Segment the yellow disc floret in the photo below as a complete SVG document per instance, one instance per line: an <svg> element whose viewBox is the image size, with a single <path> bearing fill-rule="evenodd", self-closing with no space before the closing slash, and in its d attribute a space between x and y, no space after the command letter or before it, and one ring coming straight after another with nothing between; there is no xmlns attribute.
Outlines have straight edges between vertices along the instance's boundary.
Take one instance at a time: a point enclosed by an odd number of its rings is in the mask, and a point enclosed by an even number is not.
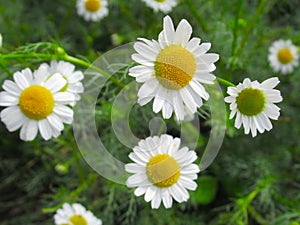
<svg viewBox="0 0 300 225"><path fill-rule="evenodd" d="M260 114L264 109L266 102L266 100L264 92L258 89L250 88L246 88L239 93L236 99L237 107L240 112L245 115L250 116L254 116Z"/></svg>
<svg viewBox="0 0 300 225"><path fill-rule="evenodd" d="M148 178L154 185L162 188L165 187L169 187L176 183L180 176L180 167L176 160L172 157L167 154L160 154L151 158L149 162L148 161L146 169L148 177Z"/></svg>
<svg viewBox="0 0 300 225"><path fill-rule="evenodd" d="M293 56L291 51L289 51L291 50L287 48L283 48L279 50L277 56L279 61L283 64L287 64L289 63L293 60Z"/></svg>
<svg viewBox="0 0 300 225"><path fill-rule="evenodd" d="M157 2L162 3L166 1L167 0L154 0Z"/></svg>
<svg viewBox="0 0 300 225"><path fill-rule="evenodd" d="M196 63L194 55L186 49L180 46L176 45L172 45L164 48L160 52L157 56L154 67L155 71L155 75L159 81L161 85L168 89L177 90L184 87L189 84L193 77L196 71Z"/></svg>
<svg viewBox="0 0 300 225"><path fill-rule="evenodd" d="M52 94L51 91L44 87L43 86L33 85L23 90L19 98L19 106L22 112L29 118L35 120L40 120L45 118L52 113L54 106L54 99Z"/></svg>
<svg viewBox="0 0 300 225"><path fill-rule="evenodd" d="M86 0L85 3L85 7L87 11L94 12L98 11L101 7L101 4L99 0Z"/></svg>
<svg viewBox="0 0 300 225"><path fill-rule="evenodd" d="M70 222L71 221L73 225L86 225L88 224L86 220L83 216L76 214L74 215L70 218Z"/></svg>

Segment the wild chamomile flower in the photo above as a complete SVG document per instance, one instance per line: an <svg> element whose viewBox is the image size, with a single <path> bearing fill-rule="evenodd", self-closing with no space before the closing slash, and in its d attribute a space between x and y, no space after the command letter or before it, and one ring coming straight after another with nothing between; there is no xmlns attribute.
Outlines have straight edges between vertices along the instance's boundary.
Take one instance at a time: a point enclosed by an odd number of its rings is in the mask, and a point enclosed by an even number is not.
<svg viewBox="0 0 300 225"><path fill-rule="evenodd" d="M44 82L46 74L36 71L33 75L30 69L27 68L19 72L14 73L13 77L14 81L6 80L2 86L4 91L0 93L0 106L8 107L1 111L0 118L10 132L15 131L21 127L20 138L25 141L29 141L34 139L39 131L41 135L45 140L49 140L52 136L57 138L64 127L63 123L71 124L73 119L73 110L64 105L74 101L74 94L59 91L66 85L66 80L59 74L54 74L45 82Z"/></svg>
<svg viewBox="0 0 300 225"><path fill-rule="evenodd" d="M77 9L78 15L82 16L86 21L99 21L103 18L108 15L108 11L107 4L108 6L107 0L77 0Z"/></svg>
<svg viewBox="0 0 300 225"><path fill-rule="evenodd" d="M72 93L75 97L75 101L70 104L70 105L74 106L76 101L80 101L80 97L79 93L83 93L84 89L81 80L83 80L84 76L82 72L80 71L75 71L75 66L72 64L68 62L62 61L57 61L59 62L52 60L49 65L46 63L41 64L41 65L38 70L39 70L43 73L45 73L49 75L45 78L48 79L54 74L59 73L67 82L65 86L59 91L64 92Z"/></svg>
<svg viewBox="0 0 300 225"><path fill-rule="evenodd" d="M176 30L174 28L173 23L170 17L166 16L163 23L164 29L159 35L158 41L139 38L140 41L135 43L134 47L138 54L132 54L132 59L141 65L136 66L130 69L129 75L135 77L137 82L144 83L139 90L138 95L138 104L145 105L154 98L153 107L153 111L157 113L162 110L163 118L169 119L174 111L178 121L184 120L184 105L192 113L196 112L198 107L202 106L203 103L202 98L208 101L209 95L201 83L212 84L215 79L214 75L210 73L216 69L214 64L219 58L218 54L211 53L207 53L211 45L210 43L203 43L200 45L200 38L193 38L190 40L192 29L190 25L185 19L181 20Z"/></svg>
<svg viewBox="0 0 300 225"><path fill-rule="evenodd" d="M269 54L268 58L271 65L271 66L275 72L280 72L283 74L287 74L292 72L294 68L298 66L299 62L298 63L299 58L299 54L296 46L294 46L290 40L284 41L286 40L278 40L273 43L269 49Z"/></svg>
<svg viewBox="0 0 300 225"><path fill-rule="evenodd" d="M86 210L86 208L80 204L76 203L71 205L67 203L65 203L62 208L57 210L56 214L54 216L55 224L58 225L102 225L102 221L94 216L94 214L90 211Z"/></svg>
<svg viewBox="0 0 300 225"><path fill-rule="evenodd" d="M151 7L155 12L160 11L167 13L171 11L173 7L177 6L178 3L177 0L141 0L145 2L147 6Z"/></svg>
<svg viewBox="0 0 300 225"><path fill-rule="evenodd" d="M230 103L230 120L236 115L235 126L238 130L242 124L246 135L251 131L253 137L257 136L257 130L262 134L265 130L269 131L272 129L272 125L269 119L277 120L280 114L280 108L273 103L278 103L282 101L282 97L280 91L274 89L280 81L277 77L273 77L268 79L261 83L255 81L251 82L249 78L246 78L243 83L239 83L236 87L228 87L227 93L231 96L225 97L225 102Z"/></svg>
<svg viewBox="0 0 300 225"><path fill-rule="evenodd" d="M198 186L193 180L197 179L197 173L199 172L199 168L196 164L192 164L197 158L195 151L190 151L186 146L179 149L180 145L180 139L167 135L159 136L149 137L139 142L138 145L133 148L133 152L128 155L134 162L125 165L125 170L130 173L135 173L127 179L126 184L129 188L137 187L134 192L137 197L145 194L144 198L146 202L151 201L152 208L159 208L162 201L166 209L172 207L173 198L179 203L187 201L189 197L189 194L187 190L195 190Z"/></svg>

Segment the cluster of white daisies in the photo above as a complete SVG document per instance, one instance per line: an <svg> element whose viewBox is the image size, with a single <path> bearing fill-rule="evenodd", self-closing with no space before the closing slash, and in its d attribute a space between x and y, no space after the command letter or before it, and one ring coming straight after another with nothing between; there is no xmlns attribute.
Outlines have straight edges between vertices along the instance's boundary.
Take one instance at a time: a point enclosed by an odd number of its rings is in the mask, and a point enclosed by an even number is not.
<svg viewBox="0 0 300 225"><path fill-rule="evenodd" d="M139 64L129 69L129 75L135 77L136 81L142 84L137 94L139 104L143 106L153 100L153 111L157 113L161 111L163 118L167 119L174 115L177 121L183 121L187 115L195 114L203 104L203 100L209 100L209 95L203 84L213 84L217 78L211 73L216 69L214 64L219 58L218 54L208 53L211 43L201 43L200 38L192 37L192 27L185 19L181 20L175 30L171 17L166 16L163 21L163 29L158 36L158 41L141 38L133 45L136 52L132 55L132 59ZM34 73L28 68L13 74L14 81L6 80L2 86L4 91L0 93L0 106L8 107L1 111L0 117L10 132L21 128L20 135L21 140L33 140L39 131L42 137L46 140L58 136L64 127L63 123L71 124L73 116L72 106L80 99L79 94L83 92L83 87L81 82L84 77L81 71L75 71L74 65L63 61L53 61L49 64L43 63ZM144 200L151 203L152 208L159 208L162 202L166 208L172 207L173 199L178 202L186 202L190 196L187 190L194 190L198 187L195 181L199 172L199 166L193 163L197 158L196 152L180 145L180 139L166 135L150 137L140 141L128 156L134 163L126 164L125 170L133 174L127 180L126 185L131 188L136 188L134 192L136 196L144 195ZM260 133L271 130L272 126L271 120L277 120L280 114L280 108L274 104L282 101L281 91L274 89L279 83L278 77L272 77L260 83L246 78L242 83L228 88L225 102L230 103L230 118L235 117L235 127L239 129L242 125L246 134L251 132L253 137ZM298 63L298 52L290 42L280 41L274 43L270 50L270 59L277 71L284 73L290 72ZM60 225L71 224L102 224L90 214L83 208L76 204L72 206L66 204L55 216L56 223Z"/></svg>
<svg viewBox="0 0 300 225"><path fill-rule="evenodd" d="M108 4L107 0L77 0L77 11L78 15L83 17L86 21L99 21L108 15L109 10L108 9ZM147 6L152 8L155 12L162 11L163 13L167 13L171 11L173 7L177 6L178 3L177 0L142 0Z"/></svg>
<svg viewBox="0 0 300 225"><path fill-rule="evenodd" d="M163 21L163 29L158 36L158 41L141 38L133 45L136 52L131 58L138 64L129 70L129 75L135 77L136 81L142 84L137 94L138 98L138 103L142 106L153 100L153 110L156 114L161 111L163 118L168 119L174 114L176 121L183 121L187 115L195 114L198 110L209 97L204 85L214 83L216 78L212 73L216 68L214 64L219 58L218 54L208 53L211 43L201 43L200 38L192 37L192 27L185 19L181 20L176 29L170 17L166 16ZM58 136L64 128L64 124L71 124L73 119L73 112L72 107L80 98L79 94L83 92L83 87L81 82L84 77L81 71L75 71L75 66L67 62L61 61L51 61L50 65L43 63L34 73L28 68L13 74L13 81L6 80L2 86L4 90L0 94L0 106L5 106L0 115L1 119L9 131L14 131L20 129L20 139L27 141L33 140L39 132L45 140ZM197 158L196 152L180 145L180 139L167 135L146 138L140 141L129 156L134 163L126 164L125 170L133 174L127 180L126 185L131 188L136 188L134 192L136 196L144 195L144 200L151 203L152 208L159 208L161 203L167 208L172 207L173 199L178 202L186 202L190 196L187 190L194 190L198 187L195 181L200 168L194 162ZM251 133L253 137L260 133L271 130L272 126L271 120L277 120L280 115L280 108L275 105L283 100L280 91L275 89L279 82L278 77L272 77L262 82L251 81L248 77L236 86L228 87L225 102L229 103L231 119L235 117L235 127L239 129L243 125L245 134ZM280 40L273 43L270 49L269 61L274 71L289 74L298 64L299 56L297 48L289 41ZM64 204L62 209L58 210L55 216L55 223L59 225L67 225L87 224L100 225L101 221L79 204ZM108 14L107 0L79 0L77 6L79 15L84 16L86 20L97 20ZM156 11L159 10L167 12L178 3L173 0L158 1L143 0Z"/></svg>
<svg viewBox="0 0 300 225"><path fill-rule="evenodd" d="M83 86L81 82L85 75L80 71L75 71L75 66L68 62L60 61L51 61L50 65L46 63L41 64L38 69L33 72L28 68L18 71L13 74L13 81L9 80L5 80L2 86L4 91L0 92L0 106L7 107L0 112L1 121L6 125L7 129L11 132L15 131L21 128L20 135L20 139L27 141L31 141L37 136L38 131L44 140L48 140L54 137L58 137L64 128L64 124L71 124L73 120L73 112L72 107L80 98L79 94L83 92Z"/></svg>

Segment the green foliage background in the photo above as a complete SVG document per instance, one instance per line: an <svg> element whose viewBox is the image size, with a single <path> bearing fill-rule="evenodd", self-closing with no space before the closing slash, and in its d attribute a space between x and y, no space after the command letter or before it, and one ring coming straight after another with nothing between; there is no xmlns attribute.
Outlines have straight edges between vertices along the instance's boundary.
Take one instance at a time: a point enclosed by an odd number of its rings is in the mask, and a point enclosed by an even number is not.
<svg viewBox="0 0 300 225"><path fill-rule="evenodd" d="M18 137L18 132L9 133L1 122L0 127L0 221L2 225L28 224L54 224L53 218L54 212L65 202L81 202L106 224L154 224L161 225L172 224L176 225L195 224L223 225L227 224L246 225L295 225L300 224L300 117L300 84L299 67L291 74L285 76L272 72L267 60L269 46L277 39L291 39L295 45L300 45L300 2L296 0L271 1L257 0L235 0L231 1L215 0L182 0L178 6L169 14L177 24L183 17L193 25L193 36L201 37L202 41L213 43L210 52L217 52L220 56L215 75L237 84L247 77L261 81L273 76L278 76L281 82L277 89L281 90L284 101L280 103L281 117L273 123L274 129L255 138L244 135L242 130L235 130L232 121L228 121L227 134L220 152L213 164L199 176L197 192L190 192L191 198L187 203L179 204L175 203L171 209L152 210L149 204L144 202L143 197L134 197L133 192L122 185L112 183L94 172L85 162L78 151L72 133L72 127L67 126L60 138L46 142L40 139L27 143L21 142ZM100 22L86 22L76 14L75 0L66 1L0 0L0 31L3 37L3 46L0 53L7 54L16 50L23 53L44 52L58 59L62 48L68 53L87 62L91 62L105 52L121 44L136 41L137 36L155 40L162 28L163 12L155 13L139 0L109 0L109 15ZM127 155L130 151L117 142L111 127L110 114L112 100L119 90L110 82L99 100L96 110L96 120L104 144L112 153L125 162L129 162ZM27 67L35 70L44 59L33 57L22 59L3 59L0 54L0 83L11 78L12 73ZM131 127L139 137L143 138L150 134L143 118L149 118L149 111L135 109L132 113ZM209 123L202 122L203 129L197 150L199 153L206 143L210 129ZM120 71L117 78L127 83L133 80ZM87 69L82 65L77 65L77 69ZM111 41L112 34L118 41ZM78 171L79 163L83 169Z"/></svg>

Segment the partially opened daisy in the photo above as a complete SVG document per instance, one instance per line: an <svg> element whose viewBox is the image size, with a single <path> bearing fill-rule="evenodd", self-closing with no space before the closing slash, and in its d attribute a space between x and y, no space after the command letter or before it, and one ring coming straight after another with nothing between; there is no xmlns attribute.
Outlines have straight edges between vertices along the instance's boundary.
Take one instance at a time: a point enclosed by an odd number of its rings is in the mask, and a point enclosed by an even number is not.
<svg viewBox="0 0 300 225"><path fill-rule="evenodd" d="M291 73L294 69L294 68L298 66L299 62L299 55L297 47L292 44L291 40L278 40L273 43L269 49L269 54L268 58L271 65L271 66L275 72L281 72L282 74L286 74Z"/></svg>
<svg viewBox="0 0 300 225"><path fill-rule="evenodd" d="M130 68L129 75L135 77L137 82L144 83L139 90L138 95L138 103L143 106L149 102L154 98L153 107L153 111L157 113L162 110L163 118L170 118L174 110L177 120L182 121L184 118L184 105L192 113L196 112L198 107L202 106L203 102L202 99L208 100L209 96L202 83L211 84L215 81L215 76L210 73L216 69L214 64L219 58L218 54L207 53L211 46L211 43L202 43L200 46L200 38L194 38L190 39L192 32L192 27L185 19L181 20L176 30L174 28L173 23L170 17L166 16L163 23L163 31L159 34L158 41L139 38L140 41L134 44L134 49L138 52L132 55L132 59L141 65Z"/></svg>
<svg viewBox="0 0 300 225"><path fill-rule="evenodd" d="M59 91L64 92L68 92L74 94L75 98L75 101L70 105L74 106L76 101L80 100L80 93L83 93L84 89L81 80L83 80L84 76L82 72L80 71L75 71L75 66L69 62L61 61L56 62L58 61L52 60L54 61L51 61L49 66L47 63L42 63L38 70L42 73L46 73L49 75L45 78L48 79L54 74L55 74L59 73L67 82L65 86Z"/></svg>
<svg viewBox="0 0 300 225"><path fill-rule="evenodd" d="M246 78L243 83L239 83L236 87L229 87L227 92L230 96L225 97L225 102L230 103L230 120L236 115L235 123L235 127L239 129L242 124L246 135L251 131L253 137L257 136L257 130L262 134L265 130L270 131L272 128L272 124L269 119L277 120L280 115L280 108L273 103L278 103L282 101L282 97L280 91L274 89L280 81L277 77L273 77L268 79L261 83L255 81L251 82L249 78Z"/></svg>
<svg viewBox="0 0 300 225"><path fill-rule="evenodd" d="M86 210L86 208L80 204L76 203L71 205L67 203L65 203L62 208L57 210L56 214L54 216L55 224L58 225L102 225L102 221L94 216L94 214L90 211Z"/></svg>
<svg viewBox="0 0 300 225"><path fill-rule="evenodd" d="M99 21L103 18L108 15L108 11L107 4L108 6L107 0L77 0L77 9L78 15L82 16L86 21Z"/></svg>
<svg viewBox="0 0 300 225"><path fill-rule="evenodd" d="M141 0L146 3L146 5L152 8L155 12L160 11L167 13L171 11L173 7L177 6L178 3L177 0Z"/></svg>
<svg viewBox="0 0 300 225"><path fill-rule="evenodd" d="M134 162L125 165L125 171L135 174L127 178L126 185L131 188L136 187L134 194L138 196L145 194L144 198L147 202L151 201L152 208L159 208L162 201L166 208L172 207L173 198L179 203L187 201L189 197L189 194L187 190L195 190L198 186L193 180L197 179L197 173L199 172L199 168L196 164L192 164L197 158L195 151L189 150L186 146L179 149L180 145L180 139L167 135L149 137L139 142L138 145L133 148L133 152L128 155Z"/></svg>
<svg viewBox="0 0 300 225"><path fill-rule="evenodd" d="M27 68L19 72L14 73L13 77L14 81L8 80L4 81L3 87L4 91L0 93L0 106L8 107L1 111L0 116L1 120L6 126L8 130L12 132L21 128L20 137L22 140L29 141L34 139L39 131L42 137L46 140L48 140L52 137L57 137L63 129L64 127L63 123L71 124L73 119L73 110L64 105L74 102L74 94L59 91L66 85L66 80L59 74L53 74L45 83L44 81L47 74L36 71L33 75L30 69Z"/></svg>

